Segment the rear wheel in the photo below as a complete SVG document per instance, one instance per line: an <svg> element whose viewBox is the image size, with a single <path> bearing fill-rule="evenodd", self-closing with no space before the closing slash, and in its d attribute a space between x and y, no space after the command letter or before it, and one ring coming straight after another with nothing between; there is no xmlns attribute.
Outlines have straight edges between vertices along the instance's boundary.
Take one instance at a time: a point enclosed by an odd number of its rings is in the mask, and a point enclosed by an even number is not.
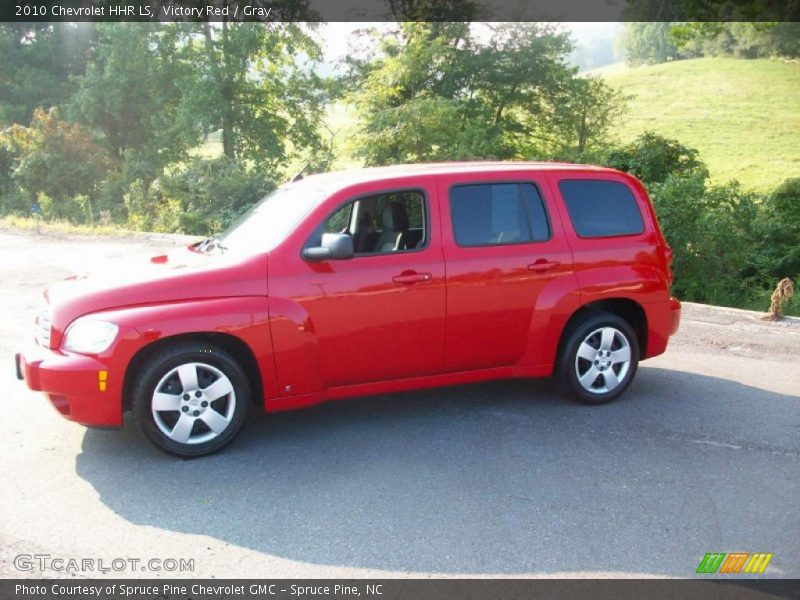
<svg viewBox="0 0 800 600"><path fill-rule="evenodd" d="M232 441L242 426L251 394L249 383L240 365L226 352L213 346L200 343L180 342L161 349L149 359L139 373L132 392L133 410L138 426L150 442L163 451L180 457L195 457L213 453Z"/></svg>
<svg viewBox="0 0 800 600"><path fill-rule="evenodd" d="M633 379L637 370L639 358L638 340L630 325L624 319L609 313L599 313L587 317L571 330L561 349L556 375L558 385L562 392L581 403L590 404L603 404L611 401L624 392Z"/></svg>

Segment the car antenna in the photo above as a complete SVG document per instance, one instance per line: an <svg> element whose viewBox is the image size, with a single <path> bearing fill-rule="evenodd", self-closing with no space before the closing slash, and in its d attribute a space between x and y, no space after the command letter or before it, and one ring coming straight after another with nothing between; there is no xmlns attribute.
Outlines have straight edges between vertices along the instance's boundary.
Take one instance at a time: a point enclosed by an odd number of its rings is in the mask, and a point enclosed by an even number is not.
<svg viewBox="0 0 800 600"><path fill-rule="evenodd" d="M303 174L308 167L310 166L311 162L307 162L297 173L291 180L291 182L295 182L299 181L303 179Z"/></svg>

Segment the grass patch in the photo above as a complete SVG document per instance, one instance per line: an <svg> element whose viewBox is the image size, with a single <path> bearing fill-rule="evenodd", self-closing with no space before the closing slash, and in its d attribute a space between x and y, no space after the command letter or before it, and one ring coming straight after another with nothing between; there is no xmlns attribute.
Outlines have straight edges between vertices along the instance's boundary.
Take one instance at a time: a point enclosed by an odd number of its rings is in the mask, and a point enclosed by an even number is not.
<svg viewBox="0 0 800 600"><path fill-rule="evenodd" d="M746 60L727 58L704 58L631 68L613 64L590 72L604 78L608 84L633 97L615 129L622 143L629 142L646 130L650 130L697 149L708 166L714 184L737 178L746 188L764 192L769 191L786 179L800 175L800 63L766 59Z"/></svg>
<svg viewBox="0 0 800 600"><path fill-rule="evenodd" d="M81 224L75 224L65 220L39 220L38 225L39 231L44 234L69 234L117 236L137 233L113 224L107 225L103 224L93 226ZM13 215L0 216L0 228L28 231L37 231L37 221L32 217L24 217Z"/></svg>
<svg viewBox="0 0 800 600"><path fill-rule="evenodd" d="M135 230L116 225L108 225L104 224L93 226L76 224L64 220L40 221L39 232L42 237L56 238L58 239L72 237L76 239L97 237L114 238L125 241L136 242L146 241L169 245L180 246L187 245L198 240L200 236L181 234L159 233ZM37 228L35 218L7 215L0 217L0 230L22 232L28 234L36 233Z"/></svg>

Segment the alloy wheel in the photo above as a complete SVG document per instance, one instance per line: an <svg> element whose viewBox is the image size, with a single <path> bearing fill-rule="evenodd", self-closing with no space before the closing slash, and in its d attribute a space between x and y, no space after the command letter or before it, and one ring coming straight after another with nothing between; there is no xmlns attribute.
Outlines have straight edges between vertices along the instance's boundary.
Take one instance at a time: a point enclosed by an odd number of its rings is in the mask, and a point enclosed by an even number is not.
<svg viewBox="0 0 800 600"><path fill-rule="evenodd" d="M578 348L574 366L578 382L583 389L592 394L604 394L612 391L621 385L625 380L630 370L631 362L631 348L627 336L614 327L606 326L594 330L586 336Z"/></svg>
<svg viewBox="0 0 800 600"><path fill-rule="evenodd" d="M166 437L180 444L198 444L211 441L223 433L229 426L233 418L236 406L236 396L232 382L220 369L205 363L191 362L174 367L163 376L155 387L151 402L151 409L155 424Z"/></svg>

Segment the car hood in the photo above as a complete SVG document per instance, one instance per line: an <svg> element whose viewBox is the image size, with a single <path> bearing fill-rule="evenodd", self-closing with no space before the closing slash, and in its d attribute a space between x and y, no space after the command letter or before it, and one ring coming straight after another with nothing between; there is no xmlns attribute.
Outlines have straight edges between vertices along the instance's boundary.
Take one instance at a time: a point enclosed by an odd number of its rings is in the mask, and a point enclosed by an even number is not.
<svg viewBox="0 0 800 600"><path fill-rule="evenodd" d="M156 256L148 260L129 260L87 273L74 275L48 288L45 295L50 307L50 316L54 333L61 333L75 318L96 312L126 307L172 302L240 296L267 296L267 254L243 257L231 255L206 255L187 248L165 255Z"/></svg>

